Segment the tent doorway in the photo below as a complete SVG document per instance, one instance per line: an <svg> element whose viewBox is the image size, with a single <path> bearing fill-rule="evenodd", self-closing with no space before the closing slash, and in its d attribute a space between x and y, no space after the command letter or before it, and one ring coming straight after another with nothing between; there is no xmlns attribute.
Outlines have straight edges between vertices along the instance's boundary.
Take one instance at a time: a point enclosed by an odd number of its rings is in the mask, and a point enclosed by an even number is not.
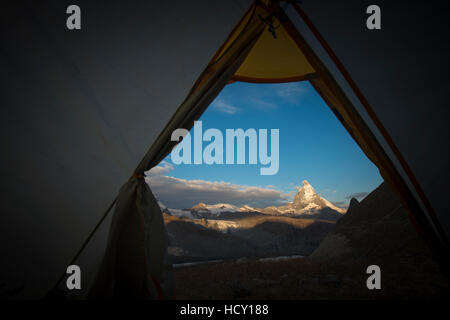
<svg viewBox="0 0 450 320"><path fill-rule="evenodd" d="M180 150L189 154L188 163L178 163L172 159L180 157L176 149L158 165L147 173L147 181L164 211L171 216L185 219L226 234L255 225L252 221L235 220L252 217L260 223L266 218L284 217L291 222L297 222L287 218L300 218L324 220L334 222L344 214L351 198L355 197L360 200L383 182L376 167L370 162L312 86L307 82L294 82L282 84L256 84L237 82L225 87L199 120L205 138L211 130L221 134L217 147L234 145L231 150L214 151L221 154L218 162L194 164L195 156L190 150ZM313 236L314 244L301 244L293 252L288 244L284 244L285 249L275 250L276 244L270 242L270 237L263 241L269 243L267 247L261 246L253 255L251 250L233 254L233 249L238 249L240 245L227 245L230 249L229 258L236 258L254 256L262 258L286 255L308 255L318 246L320 237ZM259 153L261 142L257 140L267 139L269 154L273 162L277 162L277 172L271 175L261 174L261 167L269 167L269 163L261 164L258 160L251 164L252 152ZM206 157L209 147L219 138L205 139L197 137L193 127L183 141L189 140L189 146L194 150L193 141L200 140L202 144L197 146ZM202 241L212 249L206 257L199 249L197 254L191 253L192 259L221 260L225 258L217 249L214 253L214 241ZM242 135L232 135L233 141L221 142L231 132L241 131ZM183 260L181 253L174 257L179 262L194 262L186 256ZM239 164L240 152L238 148L242 138L244 146L243 156ZM175 239L176 247L183 248L183 240ZM269 133L276 129L279 135L275 140ZM268 131L266 137L257 136L261 130ZM253 241L250 246L257 246L258 241ZM234 161L227 161L231 153ZM193 252L196 245L190 245Z"/></svg>
<svg viewBox="0 0 450 320"><path fill-rule="evenodd" d="M396 197L383 182L377 168L364 154L309 82L293 82L281 84L256 84L236 82L226 86L199 119L204 133L211 129L225 132L231 128L279 129L280 137L279 171L276 175L262 176L258 164L249 164L251 138L246 136L246 156L243 164L194 164L194 154L188 164L174 164L170 155L147 174L147 180L161 206L169 236L169 253L175 268L176 286L180 298L215 298L220 299L243 298L276 298L323 299L341 296L367 298L374 296L365 286L364 274L368 265L378 264L387 271L382 274L390 281L402 274L402 281L396 281L396 287L389 286L375 297L393 297L403 290L410 297L418 297L425 288L439 294L430 282L440 280L433 275L436 265L432 263L428 252L408 221L407 214ZM407 255L425 261L424 266L408 259ZM203 140L202 151L212 142ZM408 284L423 281L411 290ZM193 127L190 132L191 142L195 140ZM350 204L350 214L345 216ZM223 159L227 158L225 149Z"/></svg>

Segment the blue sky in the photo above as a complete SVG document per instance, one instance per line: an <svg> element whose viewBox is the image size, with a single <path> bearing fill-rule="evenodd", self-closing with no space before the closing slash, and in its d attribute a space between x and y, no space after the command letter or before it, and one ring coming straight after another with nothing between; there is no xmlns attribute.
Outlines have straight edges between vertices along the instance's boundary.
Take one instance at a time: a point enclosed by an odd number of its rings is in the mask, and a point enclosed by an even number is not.
<svg viewBox="0 0 450 320"><path fill-rule="evenodd" d="M225 129L271 129L279 129L279 170L276 175L260 176L261 164L251 165L217 165L172 164L170 154L150 175L149 180L155 195L163 202L172 207L188 207L199 202L226 202L238 205L247 204L256 206L275 205L291 200L296 191L296 187L301 186L303 180L307 180L319 194L340 206L346 207L351 196L359 195L359 199L379 185L382 181L377 169L367 158L321 98L309 83L305 81L296 83L274 84L254 84L238 82L226 86L202 116L203 133L207 128L216 128L222 131L225 139ZM203 147L210 143L204 142Z"/></svg>

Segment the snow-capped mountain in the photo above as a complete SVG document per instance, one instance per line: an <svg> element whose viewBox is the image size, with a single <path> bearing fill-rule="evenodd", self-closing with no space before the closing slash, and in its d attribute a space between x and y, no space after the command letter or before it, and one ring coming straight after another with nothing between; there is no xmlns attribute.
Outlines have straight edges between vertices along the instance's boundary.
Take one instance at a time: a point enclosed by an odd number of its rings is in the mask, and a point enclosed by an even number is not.
<svg viewBox="0 0 450 320"><path fill-rule="evenodd" d="M240 213L241 212L260 212L260 209L255 208L247 205L245 205L239 208Z"/></svg>
<svg viewBox="0 0 450 320"><path fill-rule="evenodd" d="M311 215L316 214L323 210L327 210L327 209L335 211L341 214L345 214L345 210L337 207L329 201L317 194L312 186L305 179L303 182L303 186L299 188L298 192L294 198L293 202L286 204L288 205L277 207L270 207L263 209L263 212L271 213L272 214L276 213L280 214L299 215Z"/></svg>
<svg viewBox="0 0 450 320"><path fill-rule="evenodd" d="M208 212L214 215L218 215L224 212L239 212L240 210L239 208L233 205L224 203L221 203L213 205L208 205L204 203L199 203L190 209L191 211L202 212Z"/></svg>
<svg viewBox="0 0 450 320"><path fill-rule="evenodd" d="M201 202L189 209L172 209L164 208L165 211L175 216L189 218L211 218L215 219L227 216L237 216L245 214L261 214L276 215L299 216L307 216L316 218L331 219L335 220L345 213L345 210L337 207L329 201L317 194L313 187L304 179L303 185L298 191L293 201L283 206L272 206L264 208L255 208L247 205L240 207L231 204L223 203L209 205Z"/></svg>

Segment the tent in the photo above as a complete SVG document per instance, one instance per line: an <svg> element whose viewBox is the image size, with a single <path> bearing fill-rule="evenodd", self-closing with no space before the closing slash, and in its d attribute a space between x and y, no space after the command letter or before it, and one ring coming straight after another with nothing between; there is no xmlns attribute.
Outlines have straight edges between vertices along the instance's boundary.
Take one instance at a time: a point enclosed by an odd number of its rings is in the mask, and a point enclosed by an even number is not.
<svg viewBox="0 0 450 320"><path fill-rule="evenodd" d="M74 261L81 266L85 277L83 288L90 286L98 270L109 270L107 279L96 279L97 287L110 289L111 282L125 256L117 258L116 254L138 246L146 239L148 243L142 252L128 252L139 260L137 278L146 280L145 297L160 297L164 278L165 234L156 201L142 178L145 172L160 162L171 151L170 133L177 128L190 128L226 84L235 80L262 83L309 81L380 172L407 209L412 221L442 264L448 263L450 223L446 198L450 159L445 147L449 135L447 97L448 79L444 76L449 69L448 45L439 34L446 23L440 6L420 3L378 1L383 13L383 28L371 31L365 28L367 1L257 1L184 1L158 2L137 0L103 4L90 1L77 1L82 10L82 30L70 31L65 27L65 10L71 3L67 1L27 1L10 3L2 12L1 82L2 86L2 192L1 239L2 271L14 285L24 288L23 296L40 297L63 279L65 268ZM127 245L119 239L126 225L132 238ZM130 272L121 270L124 280Z"/></svg>

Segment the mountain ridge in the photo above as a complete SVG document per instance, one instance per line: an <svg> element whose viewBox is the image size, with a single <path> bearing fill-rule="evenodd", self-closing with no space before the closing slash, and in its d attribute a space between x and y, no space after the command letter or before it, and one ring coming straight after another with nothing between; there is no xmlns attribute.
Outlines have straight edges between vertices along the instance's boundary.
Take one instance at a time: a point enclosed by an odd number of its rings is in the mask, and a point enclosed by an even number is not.
<svg viewBox="0 0 450 320"><path fill-rule="evenodd" d="M302 217L337 220L347 211L345 209L339 208L326 199L317 194L314 188L307 180L303 180L303 186L299 189L292 202L281 206L270 206L263 208L256 208L246 205L240 207L226 203L208 204L201 202L188 209L164 209L175 216L183 216L189 218L220 218L225 215L236 214L252 214L281 215L295 217Z"/></svg>

